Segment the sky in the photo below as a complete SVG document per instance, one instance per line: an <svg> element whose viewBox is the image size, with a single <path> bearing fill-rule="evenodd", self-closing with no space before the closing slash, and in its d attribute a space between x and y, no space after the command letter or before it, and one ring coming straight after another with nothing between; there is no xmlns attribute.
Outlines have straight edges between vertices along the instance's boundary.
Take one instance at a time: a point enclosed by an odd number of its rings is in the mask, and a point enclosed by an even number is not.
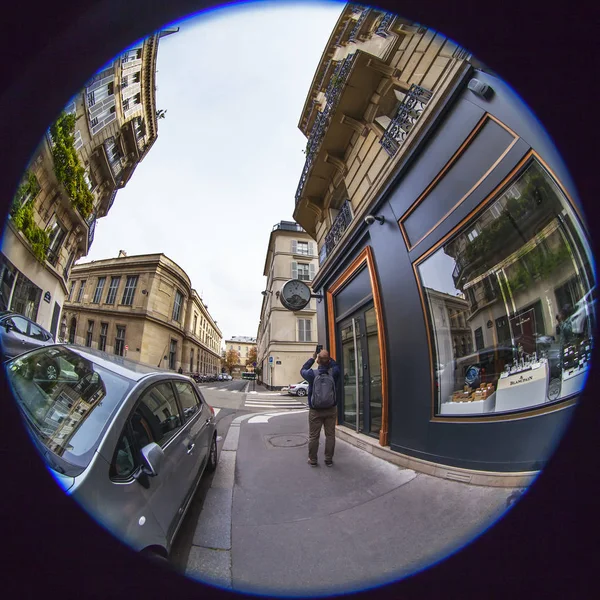
<svg viewBox="0 0 600 600"><path fill-rule="evenodd" d="M320 57L345 4L331 1L322 3L262 2L220 9L177 24L181 31L160 40L157 61L157 108L167 110L166 118L159 120L158 139L123 190L119 190L109 215L97 221L95 237L89 254L77 264L117 257L120 249L131 255L162 252L185 270L226 340L236 335L256 337L266 279L263 275L267 246L273 226L281 220L293 221L294 197L304 163L306 139L297 126Z"/></svg>

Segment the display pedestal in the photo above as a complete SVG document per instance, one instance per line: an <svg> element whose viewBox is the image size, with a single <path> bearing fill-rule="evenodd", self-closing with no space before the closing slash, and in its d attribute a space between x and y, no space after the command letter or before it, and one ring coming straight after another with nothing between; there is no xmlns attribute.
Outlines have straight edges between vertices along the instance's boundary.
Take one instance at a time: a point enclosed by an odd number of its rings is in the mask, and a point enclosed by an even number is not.
<svg viewBox="0 0 600 600"><path fill-rule="evenodd" d="M440 409L440 415L459 415L480 414L494 412L495 401L496 397L496 391L487 398L483 400L464 402L450 402L442 403Z"/></svg>
<svg viewBox="0 0 600 600"><path fill-rule="evenodd" d="M560 396L561 399L581 392L585 385L589 369L587 364L584 366L562 371L562 384Z"/></svg>
<svg viewBox="0 0 600 600"><path fill-rule="evenodd" d="M495 412L501 412L528 408L545 402L547 398L547 394L549 378L549 372L547 363L543 362L536 368L505 376L501 376L498 382L496 393L496 403Z"/></svg>

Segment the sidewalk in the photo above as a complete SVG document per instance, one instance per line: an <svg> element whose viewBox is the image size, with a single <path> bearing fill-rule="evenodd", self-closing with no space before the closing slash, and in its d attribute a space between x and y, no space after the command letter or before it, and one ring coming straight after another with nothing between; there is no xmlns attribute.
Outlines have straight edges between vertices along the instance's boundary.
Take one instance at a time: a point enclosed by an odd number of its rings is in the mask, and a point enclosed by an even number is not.
<svg viewBox="0 0 600 600"><path fill-rule="evenodd" d="M295 413L246 415L233 421L224 445L213 484L207 495L190 554L187 574L212 584L242 592L283 596L326 594L356 591L402 577L438 560L463 545L494 522L506 509L515 489L474 486L438 478L399 467L338 439L332 468L324 467L321 444L318 469L307 466L307 410Z"/></svg>

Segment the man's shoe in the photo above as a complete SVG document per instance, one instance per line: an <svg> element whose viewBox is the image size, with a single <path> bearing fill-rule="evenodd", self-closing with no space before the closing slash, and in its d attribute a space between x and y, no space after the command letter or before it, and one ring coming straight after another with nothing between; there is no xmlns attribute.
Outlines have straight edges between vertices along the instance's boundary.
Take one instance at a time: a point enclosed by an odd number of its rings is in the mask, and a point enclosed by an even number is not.
<svg viewBox="0 0 600 600"><path fill-rule="evenodd" d="M333 461L325 461L325 465L328 467L332 467L333 465Z"/></svg>
<svg viewBox="0 0 600 600"><path fill-rule="evenodd" d="M317 467L318 465L317 461L311 461L310 457L307 462L313 467Z"/></svg>

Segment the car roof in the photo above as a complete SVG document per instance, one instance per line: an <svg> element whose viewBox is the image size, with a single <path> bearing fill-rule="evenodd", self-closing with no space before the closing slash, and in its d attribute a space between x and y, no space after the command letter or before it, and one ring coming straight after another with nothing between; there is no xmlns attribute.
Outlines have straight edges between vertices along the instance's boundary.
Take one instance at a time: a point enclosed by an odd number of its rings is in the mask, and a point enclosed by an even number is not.
<svg viewBox="0 0 600 600"><path fill-rule="evenodd" d="M66 348L102 367L116 374L128 378L137 382L146 377L156 374L167 374L175 378L181 378L189 381L189 378L178 374L168 369L146 365L121 356L111 354L95 349L72 344L59 344L46 346L45 348L62 347Z"/></svg>

